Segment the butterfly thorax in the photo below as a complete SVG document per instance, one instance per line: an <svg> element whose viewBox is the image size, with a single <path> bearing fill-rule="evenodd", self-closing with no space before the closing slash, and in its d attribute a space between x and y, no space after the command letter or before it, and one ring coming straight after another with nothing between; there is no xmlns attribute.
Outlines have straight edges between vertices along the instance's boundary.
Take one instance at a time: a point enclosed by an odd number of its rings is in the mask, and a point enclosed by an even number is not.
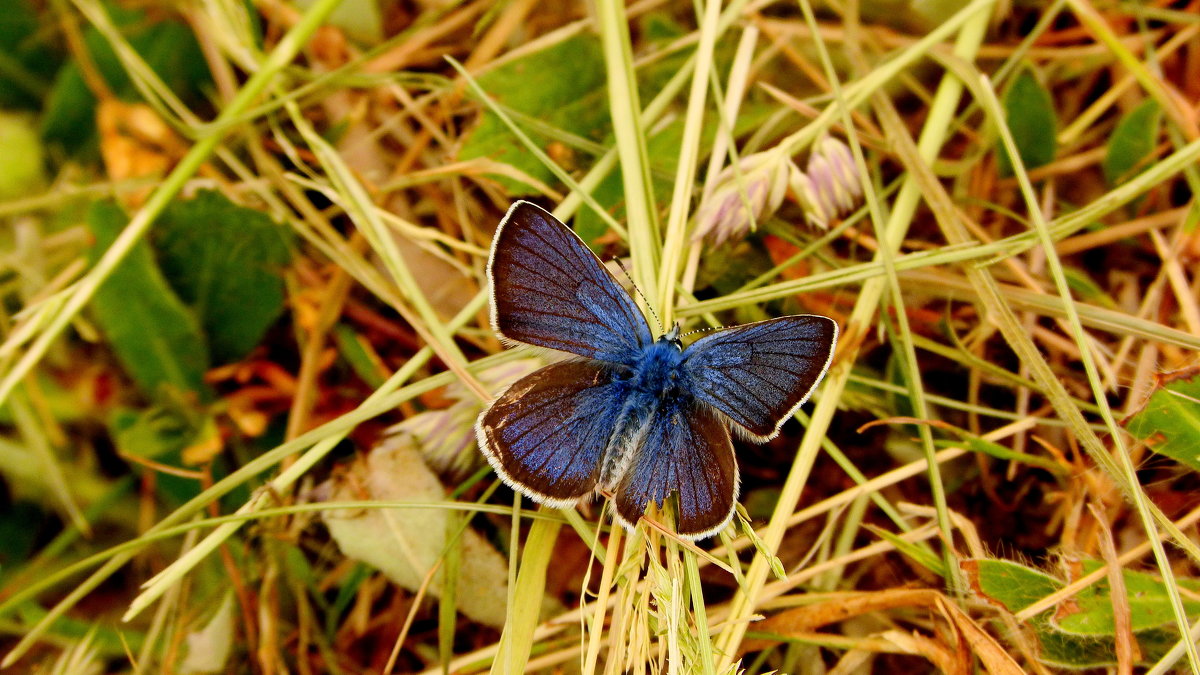
<svg viewBox="0 0 1200 675"><path fill-rule="evenodd" d="M677 397L681 392L682 379L685 375L682 367L683 361L683 353L677 339L671 340L669 334L662 337L644 350L640 358L632 370L630 383L633 394L660 399Z"/></svg>
<svg viewBox="0 0 1200 675"><path fill-rule="evenodd" d="M624 475L628 464L632 457L628 449L638 445L635 436L646 428L646 423L656 411L662 410L681 413L690 405L692 388L687 384L682 347L677 336L677 331L673 330L643 350L636 363L619 373L617 377L625 382L625 402L618 418L621 422L613 431L605 456L600 483L604 489L615 489L615 480Z"/></svg>

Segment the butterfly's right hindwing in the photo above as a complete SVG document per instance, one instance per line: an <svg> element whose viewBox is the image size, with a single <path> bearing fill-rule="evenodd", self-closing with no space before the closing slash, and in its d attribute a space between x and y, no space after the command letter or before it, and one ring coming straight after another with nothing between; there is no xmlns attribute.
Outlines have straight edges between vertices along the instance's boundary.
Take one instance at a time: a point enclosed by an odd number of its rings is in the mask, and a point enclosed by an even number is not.
<svg viewBox="0 0 1200 675"><path fill-rule="evenodd" d="M631 448L632 458L615 490L615 507L620 520L630 528L636 523L650 503L662 506L673 492L678 495L678 518L675 524L677 533L686 539L697 539L713 535L725 527L731 518L738 494L738 470L726 421L708 406L689 398L675 405L660 406L649 416Z"/></svg>
<svg viewBox="0 0 1200 675"><path fill-rule="evenodd" d="M492 319L494 328L504 338L528 344L550 348L604 361L631 364L653 340L646 320L632 299L576 234L544 210L529 202L521 201L513 205L497 230L488 267L492 296Z"/></svg>

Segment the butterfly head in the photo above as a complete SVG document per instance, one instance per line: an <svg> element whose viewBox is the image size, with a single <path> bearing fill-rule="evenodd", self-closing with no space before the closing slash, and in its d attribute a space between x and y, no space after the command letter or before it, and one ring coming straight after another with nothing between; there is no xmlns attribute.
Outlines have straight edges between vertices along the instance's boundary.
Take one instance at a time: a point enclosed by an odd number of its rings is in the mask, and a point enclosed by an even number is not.
<svg viewBox="0 0 1200 675"><path fill-rule="evenodd" d="M680 325L677 323L667 332L658 339L659 344L669 344L681 352L683 348L680 337L681 329Z"/></svg>

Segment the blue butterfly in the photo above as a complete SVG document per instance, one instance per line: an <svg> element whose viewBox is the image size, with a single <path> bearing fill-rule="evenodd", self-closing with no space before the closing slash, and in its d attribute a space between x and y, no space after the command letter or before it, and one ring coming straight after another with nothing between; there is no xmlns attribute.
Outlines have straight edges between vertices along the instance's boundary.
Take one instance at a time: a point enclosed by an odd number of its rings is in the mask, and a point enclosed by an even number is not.
<svg viewBox="0 0 1200 675"><path fill-rule="evenodd" d="M530 202L519 201L511 207L495 234L487 270L491 294L491 323L502 341L561 350L580 357L546 366L509 386L478 418L476 432L480 449L501 478L515 490L540 503L563 509L599 489L613 496L616 519L631 530L651 502L661 507L671 492L678 495L677 533L691 540L719 533L732 518L740 483L729 429L758 442L772 438L822 379L832 359L839 327L831 318L813 315L787 316L713 332L683 349L678 325L656 340L635 302L580 238L551 214Z"/></svg>

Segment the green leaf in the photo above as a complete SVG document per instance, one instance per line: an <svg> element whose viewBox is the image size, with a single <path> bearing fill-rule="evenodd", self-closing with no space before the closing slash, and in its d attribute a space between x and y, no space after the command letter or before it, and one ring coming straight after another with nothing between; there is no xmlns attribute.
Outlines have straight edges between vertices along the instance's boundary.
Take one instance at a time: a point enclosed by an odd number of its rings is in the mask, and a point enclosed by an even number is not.
<svg viewBox="0 0 1200 675"><path fill-rule="evenodd" d="M1025 168L1030 170L1052 162L1056 152L1056 118L1051 95L1029 71L1025 70L1016 77L1004 95L1003 100L1006 121ZM998 170L1002 176L1013 176L1013 169L1011 161L1002 143L998 142L997 149Z"/></svg>
<svg viewBox="0 0 1200 675"><path fill-rule="evenodd" d="M906 556L938 576L945 577L946 570L943 562L940 557L916 543L908 541L896 534L870 525L866 526L875 534L895 546L898 552Z"/></svg>
<svg viewBox="0 0 1200 675"><path fill-rule="evenodd" d="M1111 592L1108 581L1104 579L1090 586L1073 597L1073 613L1057 617L1053 623L1060 631L1082 636L1110 636L1115 632ZM1125 569L1123 573L1130 609L1132 630L1136 633L1172 624L1174 618L1166 588L1159 577ZM1176 582L1189 593L1184 592L1184 607L1190 615L1200 610L1200 601L1195 600L1195 592L1200 586L1195 580L1179 578ZM1093 572L1102 566L1101 561L1087 560L1081 564L1085 574Z"/></svg>
<svg viewBox="0 0 1200 675"><path fill-rule="evenodd" d="M1048 665L1072 669L1099 668L1116 663L1115 642L1113 638L1084 638L1056 631L1047 627L1044 621L1033 624L1039 641L1040 651L1039 657L1042 662ZM1139 638L1139 647L1143 643Z"/></svg>
<svg viewBox="0 0 1200 675"><path fill-rule="evenodd" d="M965 562L963 566L967 573L973 590L988 601L1002 605L1010 612L1016 613L1065 586L1062 582L1038 570L1005 559L980 559Z"/></svg>
<svg viewBox="0 0 1200 675"><path fill-rule="evenodd" d="M684 127L683 117L677 117L650 136L646 142L651 165L651 181L657 203L667 203L670 199ZM599 204L619 219L624 215L624 188L620 171L613 171L604 178L591 194ZM572 225L584 242L593 242L608 231L608 225L589 206L580 209ZM770 106L746 101L735 123L734 136L740 136L760 126L774 112ZM701 147L705 152L712 147L719 121L714 113L706 117L701 134ZM730 292L751 276L752 265L739 263L734 265L717 265L724 273L730 273L738 280L729 288ZM706 253L702 264L708 266L715 249ZM652 73L648 79L657 79Z"/></svg>
<svg viewBox="0 0 1200 675"><path fill-rule="evenodd" d="M131 46L160 78L179 96L186 101L201 100L201 94L212 82L202 52L192 33L185 25L173 20L150 22L142 11L127 11L106 4L106 9ZM61 143L70 153L75 153L96 142L95 113L96 99L85 83L78 65L72 62L60 69L46 103L42 126L43 137L49 142ZM84 42L90 57L105 81L118 98L130 102L142 101L142 98L106 39L94 27L84 31Z"/></svg>
<svg viewBox="0 0 1200 675"><path fill-rule="evenodd" d="M334 328L332 332L340 355L357 375L372 389L381 387L386 379L386 374L376 355L368 350L355 330L347 325L339 323Z"/></svg>
<svg viewBox="0 0 1200 675"><path fill-rule="evenodd" d="M604 62L596 36L579 35L502 66L480 77L480 86L492 94L500 105L515 113L515 121L538 142L550 142L551 136L544 132L550 128L595 142L602 141L609 128L609 110L606 98ZM460 150L459 158L465 160L484 156L510 165L547 184L554 184L558 179L526 150L498 117L489 111L484 113L481 121ZM532 187L509 178L495 177L513 195L532 194ZM528 123L531 119L541 123L541 131Z"/></svg>
<svg viewBox="0 0 1200 675"><path fill-rule="evenodd" d="M176 456L196 440L201 430L195 427L192 419L174 406L166 405L160 406L156 405L145 409L117 408L109 418L109 433L121 455L159 460L172 455Z"/></svg>
<svg viewBox="0 0 1200 675"><path fill-rule="evenodd" d="M1118 123L1109 140L1102 166L1104 176L1109 186L1115 186L1128 180L1145 169L1154 150L1161 125L1162 109L1154 99L1147 99L1124 116Z"/></svg>
<svg viewBox="0 0 1200 675"><path fill-rule="evenodd" d="M96 321L124 369L148 397L160 400L169 389L202 393L208 392L202 377L209 366L207 347L196 318L172 291L156 265L147 243L139 242L96 292L90 305ZM108 249L129 220L119 207L109 202L98 202L89 209L88 224L96 240L88 255L93 263Z"/></svg>
<svg viewBox="0 0 1200 675"><path fill-rule="evenodd" d="M42 142L36 130L36 126L29 114L0 111L0 148L4 149L0 157L0 200L5 201L39 193L45 190L46 183Z"/></svg>
<svg viewBox="0 0 1200 675"><path fill-rule="evenodd" d="M123 457L148 459L165 466L188 468L209 463L221 449L218 442L219 432L210 409L184 397L166 397L163 402L144 409L118 408L109 416L108 423L110 437ZM164 503L180 504L196 496L203 487L196 478L160 471L154 481L155 492Z"/></svg>
<svg viewBox="0 0 1200 675"><path fill-rule="evenodd" d="M1102 667L1116 662L1111 596L1106 579L1073 596L1069 602L1040 614L1029 621L1038 638L1041 648L1040 658L1045 663L1072 668ZM1064 587L1064 582L1035 569L1007 560L984 559L967 561L962 565L976 594L1015 613ZM1178 633L1171 628L1173 617L1163 584L1152 575L1126 570L1124 576L1135 632L1142 655L1142 664L1158 660L1177 640ZM1194 598L1200 581L1188 579L1179 584L1188 591L1185 598ZM1090 573L1102 565L1101 561L1089 560L1082 563L1083 573ZM1200 601L1188 600L1184 602L1190 614L1200 610Z"/></svg>
<svg viewBox="0 0 1200 675"><path fill-rule="evenodd" d="M53 514L48 514L31 501L11 499L0 513L0 541L4 541L4 546L0 548L0 568L6 575L11 573L23 563L27 562L35 550L39 538L52 528L55 521ZM7 475L6 480L12 480Z"/></svg>
<svg viewBox="0 0 1200 675"><path fill-rule="evenodd" d="M383 27L382 4L374 0L343 0L329 16L327 21L329 25L339 28L348 37L363 45L376 46L383 38ZM298 8L306 10L314 4L316 0L298 0L296 4Z"/></svg>
<svg viewBox="0 0 1200 675"><path fill-rule="evenodd" d="M1068 469L1054 461L1045 457L1014 451L1006 446L988 441L979 437L967 435L962 437L961 444L965 444L969 450L991 456L1001 460L1019 462L1038 467L1057 475L1064 475ZM955 441L934 441L937 448L951 447L961 442Z"/></svg>
<svg viewBox="0 0 1200 675"><path fill-rule="evenodd" d="M1196 471L1200 471L1200 370L1190 369L1162 377L1160 385L1140 411L1122 422L1130 434L1146 443L1154 452L1167 456Z"/></svg>
<svg viewBox="0 0 1200 675"><path fill-rule="evenodd" d="M644 14L640 21L640 38L653 43L665 43L678 39L688 32L669 12L655 11Z"/></svg>
<svg viewBox="0 0 1200 675"><path fill-rule="evenodd" d="M218 192L202 191L193 199L172 204L161 217L156 230L160 264L167 279L200 320L210 345L212 361L217 364L231 362L243 357L260 342L265 333L283 311L284 283L280 273L291 259L290 230L278 225L262 212L236 205Z"/></svg>
<svg viewBox="0 0 1200 675"><path fill-rule="evenodd" d="M62 643L74 644L86 639L89 645L100 656L108 658L125 658L131 651L136 653L144 643L145 633L127 626L116 626L97 617L89 618L77 618L69 616L60 616L54 620L46 638ZM33 601L27 601L15 607L17 616L15 630L20 632L35 625L40 621L46 618L49 612Z"/></svg>

